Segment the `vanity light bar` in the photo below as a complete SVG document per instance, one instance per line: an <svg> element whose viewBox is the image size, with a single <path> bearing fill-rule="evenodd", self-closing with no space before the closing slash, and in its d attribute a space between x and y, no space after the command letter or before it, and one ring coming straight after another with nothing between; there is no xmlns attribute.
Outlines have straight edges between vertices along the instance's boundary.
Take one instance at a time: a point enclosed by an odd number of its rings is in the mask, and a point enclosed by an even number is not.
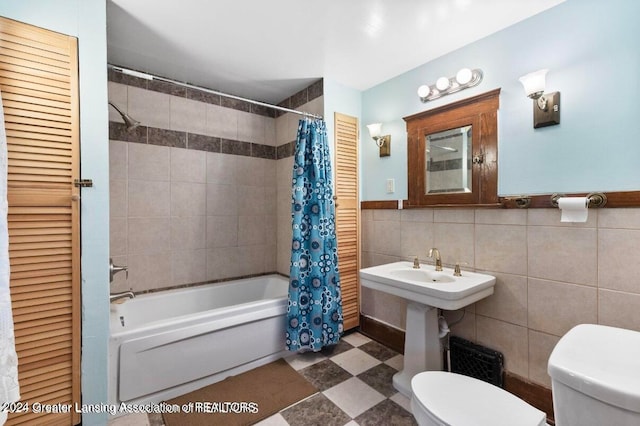
<svg viewBox="0 0 640 426"><path fill-rule="evenodd" d="M483 72L479 69L475 69L471 70L467 68L463 68L457 73L455 77L440 77L435 84L429 86L425 85L419 87L417 92L420 99L423 103L472 87L476 86L483 80Z"/></svg>

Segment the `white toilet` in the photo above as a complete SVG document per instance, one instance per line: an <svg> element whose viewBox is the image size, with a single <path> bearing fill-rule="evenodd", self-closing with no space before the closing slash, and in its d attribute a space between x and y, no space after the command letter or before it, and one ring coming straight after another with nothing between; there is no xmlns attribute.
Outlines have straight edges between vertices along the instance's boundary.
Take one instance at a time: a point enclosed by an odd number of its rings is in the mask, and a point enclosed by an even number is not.
<svg viewBox="0 0 640 426"><path fill-rule="evenodd" d="M599 325L583 324L575 327L562 337L552 352L548 364L548 372L552 379L555 425L560 426L599 426L603 425L640 426L640 332ZM413 414L420 426L539 426L546 425L546 415L507 391L485 382L459 374L437 371L429 371L415 375L411 381L412 395L411 406Z"/></svg>

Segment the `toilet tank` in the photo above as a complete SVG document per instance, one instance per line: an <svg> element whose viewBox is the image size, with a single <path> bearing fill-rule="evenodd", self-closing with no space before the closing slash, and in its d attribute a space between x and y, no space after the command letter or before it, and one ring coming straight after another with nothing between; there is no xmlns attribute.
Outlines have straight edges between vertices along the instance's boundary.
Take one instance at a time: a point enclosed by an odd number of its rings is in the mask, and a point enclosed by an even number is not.
<svg viewBox="0 0 640 426"><path fill-rule="evenodd" d="M572 329L560 339L549 358L548 369L552 382L555 421L557 426L594 426L598 425L635 426L640 425L640 332L606 326L589 324L581 324Z"/></svg>

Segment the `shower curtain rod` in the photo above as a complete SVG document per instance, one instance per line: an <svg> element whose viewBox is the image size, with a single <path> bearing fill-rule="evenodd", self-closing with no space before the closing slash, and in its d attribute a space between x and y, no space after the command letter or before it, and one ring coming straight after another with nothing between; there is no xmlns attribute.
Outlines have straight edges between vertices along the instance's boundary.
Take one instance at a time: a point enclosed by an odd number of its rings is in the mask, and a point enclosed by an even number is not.
<svg viewBox="0 0 640 426"><path fill-rule="evenodd" d="M198 90L228 98L238 100L265 107L282 111L301 115L313 118L322 119L323 117L315 114L279 106L263 102L232 95L198 86L149 74L126 68L110 64L107 64L108 68L121 73L132 76L148 80L155 80L170 83L184 87Z"/></svg>

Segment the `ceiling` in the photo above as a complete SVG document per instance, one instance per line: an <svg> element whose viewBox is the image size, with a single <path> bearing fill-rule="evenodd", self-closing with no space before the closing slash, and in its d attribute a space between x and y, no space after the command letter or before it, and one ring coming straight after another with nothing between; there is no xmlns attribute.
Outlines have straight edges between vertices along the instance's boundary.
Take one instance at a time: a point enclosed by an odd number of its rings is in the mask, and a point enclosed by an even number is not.
<svg viewBox="0 0 640 426"><path fill-rule="evenodd" d="M349 87L364 90L560 3L566 0L328 0L313 2L309 0L179 0L107 0L108 59L109 63L265 102L277 103L322 77L329 78Z"/></svg>

